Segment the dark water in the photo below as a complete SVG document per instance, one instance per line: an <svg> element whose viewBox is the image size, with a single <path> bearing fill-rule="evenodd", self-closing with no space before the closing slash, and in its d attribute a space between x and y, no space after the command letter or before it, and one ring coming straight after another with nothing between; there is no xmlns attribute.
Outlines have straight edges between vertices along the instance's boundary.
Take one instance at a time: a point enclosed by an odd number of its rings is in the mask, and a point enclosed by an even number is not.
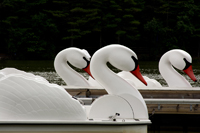
<svg viewBox="0 0 200 133"><path fill-rule="evenodd" d="M199 121L200 119L200 115L182 114L157 114L153 116L150 116L150 121L151 119L152 124L148 126L148 133L200 133L200 125Z"/></svg>
<svg viewBox="0 0 200 133"><path fill-rule="evenodd" d="M148 126L148 133L200 133L200 115L178 115L166 114L158 115L160 114L156 114L154 115L150 115L150 119L152 122L152 124ZM12 67L41 76L45 78L51 83L55 83L61 85L65 85L64 81L58 76L54 69L53 62L54 61L20 61L4 60L0 60L0 69L2 69L6 67ZM144 62L140 61L139 64L141 71L142 75L149 76L147 77L155 79L158 81L163 85L161 86L167 86L166 82L165 81L159 73L158 66L158 62ZM198 81L200 81L200 63L196 62L197 63L193 63L193 70L196 77ZM192 85L194 87L199 87L200 83L198 82L196 83L189 79L188 76L183 73L183 72L179 71ZM88 78L88 73L87 75L84 71L76 69L85 77ZM114 68L112 68L115 72L119 72L119 70Z"/></svg>
<svg viewBox="0 0 200 133"><path fill-rule="evenodd" d="M51 83L55 83L61 85L65 85L65 82L59 77L55 71L53 63L53 60L43 61L44 60L38 61L25 61L7 60L0 60L0 69L2 69L6 67L12 67L28 72L41 76L45 78ZM158 62L150 62L140 61L139 64L142 75L147 76L150 78L154 79L161 83L162 86L167 86L166 82L165 81L160 74L158 68ZM182 71L176 70L180 73L190 82L193 87L199 87L200 85L200 63L198 62L194 63L193 64L193 70L196 77L199 82L194 82ZM77 69L75 69L85 77L88 78L88 74L81 70ZM119 72L120 70L113 68L112 68L114 72Z"/></svg>

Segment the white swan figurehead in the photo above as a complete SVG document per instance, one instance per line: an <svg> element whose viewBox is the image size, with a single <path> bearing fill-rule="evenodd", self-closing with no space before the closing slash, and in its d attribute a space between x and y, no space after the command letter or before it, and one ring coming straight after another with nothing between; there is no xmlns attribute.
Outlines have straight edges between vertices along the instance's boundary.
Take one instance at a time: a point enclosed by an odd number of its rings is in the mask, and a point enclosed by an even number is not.
<svg viewBox="0 0 200 133"><path fill-rule="evenodd" d="M117 77L116 74L108 68L106 63L108 62L117 68L121 70L128 71L135 75L139 80L145 84L147 84L143 77L142 76L139 70L138 60L136 55L133 51L126 47L121 45L115 45L113 44L100 49L101 50L96 51L92 58L90 70L93 76L97 81L101 83L103 87L105 87L108 93L111 94L119 94L128 92L129 91L125 89L131 89L128 87L126 87L122 85L120 86L117 84L121 82L121 81L124 82L124 80L121 80L118 82L115 81L120 78L121 79L118 75ZM115 82L117 83L113 83L113 81ZM109 84L112 83L114 84Z"/></svg>
<svg viewBox="0 0 200 133"><path fill-rule="evenodd" d="M194 75L192 68L192 59L190 55L186 52L182 50L178 49L174 49L167 52L162 56L159 62L159 70L161 74L166 81L169 87L192 87L188 81L173 68L174 67L178 69L179 70L183 70L192 80L196 82L197 80Z"/></svg>
<svg viewBox="0 0 200 133"><path fill-rule="evenodd" d="M146 105L143 98L138 90L136 89L130 84L125 80L118 76L107 66L107 62L108 62L118 69L131 72L133 74L145 84L147 84L143 77L142 76L139 70L138 60L136 54L130 49L126 47L121 45L113 44L114 45L109 45L102 48L95 52L91 60L90 67L91 72L93 76L97 81L101 83L101 84L109 94L108 96L104 96L98 99L93 102L89 115L89 117L93 118L98 117L105 117L105 118L110 114L112 114L117 113L113 111L119 110L120 114L125 117L131 118L148 118L148 113ZM123 102L127 103L127 109L131 112L129 116L127 116L127 112L122 110L126 110L125 108L125 104L121 103ZM102 108L105 107L108 109L99 109ZM120 108L121 110L118 109ZM100 110L102 111L97 111Z"/></svg>
<svg viewBox="0 0 200 133"><path fill-rule="evenodd" d="M90 86L86 79L80 74L71 68L69 64L67 63L69 63L75 67L85 70L87 73L91 75L90 72L89 65L90 59L91 57L87 51L83 49L83 50L77 48L71 47L73 48L68 48L63 50L58 53L54 61L54 65L55 69L58 74L65 82L68 86Z"/></svg>

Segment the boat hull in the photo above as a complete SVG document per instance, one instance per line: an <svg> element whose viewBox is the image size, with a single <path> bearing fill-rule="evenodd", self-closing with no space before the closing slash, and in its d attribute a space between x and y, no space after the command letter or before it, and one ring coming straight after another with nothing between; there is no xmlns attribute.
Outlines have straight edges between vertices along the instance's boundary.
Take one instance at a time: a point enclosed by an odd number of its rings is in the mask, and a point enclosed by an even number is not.
<svg viewBox="0 0 200 133"><path fill-rule="evenodd" d="M19 132L28 133L36 133L34 132L41 133L45 133L49 132L54 133L61 133L59 132L66 133L147 133L147 124L150 124L150 122L134 123L127 122L129 123L123 122L104 122L84 123L79 123L73 122L75 123L57 122L45 122L47 123L41 122L17 122L19 123L13 122L1 122L0 125L0 133L21 133Z"/></svg>

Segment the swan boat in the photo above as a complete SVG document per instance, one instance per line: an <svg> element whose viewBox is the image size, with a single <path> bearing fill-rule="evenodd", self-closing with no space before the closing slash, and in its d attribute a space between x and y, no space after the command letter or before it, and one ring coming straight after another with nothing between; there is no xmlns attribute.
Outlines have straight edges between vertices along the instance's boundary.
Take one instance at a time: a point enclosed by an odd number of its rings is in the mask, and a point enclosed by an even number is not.
<svg viewBox="0 0 200 133"><path fill-rule="evenodd" d="M101 82L104 87L108 92L108 94L98 98L89 106L82 106L79 101L71 96L63 87L26 75L20 74L10 74L6 75L0 79L0 132L12 133L25 132L52 132L89 133L111 132L124 133L147 133L147 125L152 123L151 122L148 117L148 111L144 100L139 91L129 84L124 79L120 78L105 65L108 61L112 64L120 69L131 72L132 73L145 84L146 84L139 71L139 67L137 63L137 57L133 51L121 45L111 45L103 48L97 51L92 58L91 63L91 71L94 78ZM117 52L109 52L112 47ZM99 56L103 53L106 56ZM108 78L101 78L105 76Z"/></svg>
<svg viewBox="0 0 200 133"><path fill-rule="evenodd" d="M54 62L54 66L55 70L57 73L64 81L67 85L67 87L73 88L80 87L99 88L103 89L102 86L97 83L91 76L87 79L73 69L74 67L84 71L90 75L90 69L89 70L90 64L90 59L91 57L89 53L85 49L81 49L74 47L69 47L71 48L67 48L59 52L56 56Z"/></svg>
<svg viewBox="0 0 200 133"><path fill-rule="evenodd" d="M159 113L173 113L178 114L176 113L196 114L200 114L200 110L199 106L200 100L200 87L192 87L188 81L181 75L175 70L177 69L184 72L195 82L197 81L194 75L192 68L192 59L190 55L186 52L182 50L178 49L174 49L167 52L162 56L159 62L159 70L161 74L166 81L169 87L164 87L155 84L149 85L149 83L143 75L149 86L146 86L135 77L129 73L125 71L119 76L134 82L132 85L137 85L135 86L142 95L148 107L149 113L150 115L155 109ZM65 86L65 89L72 95L80 94L78 97L86 104L90 104L95 98L109 93L101 88L90 88L78 87L72 88ZM90 98L85 98L85 93L89 88L90 94ZM169 101L167 103L162 101ZM162 105L162 111L160 108ZM176 109L179 108L179 110Z"/></svg>
<svg viewBox="0 0 200 133"><path fill-rule="evenodd" d="M192 59L190 55L186 52L182 50L178 49L174 49L167 52L160 58L159 65L159 70L161 75L167 83L168 85L168 87L162 87L162 85L160 83L153 79L149 79L148 77L144 76L143 77L147 82L147 86L145 85L139 80L128 72L127 71L123 71L117 74L119 76L126 80L131 84L140 90L140 89L145 88L150 90L159 89L163 89L163 88L171 90L176 89L174 90L183 88L186 89L186 88L191 89L192 87L188 81L179 73L175 70L177 69L184 72L185 73L195 82L197 82L197 80L194 75L192 68ZM91 86L87 89L99 89L97 90L104 89L105 88L99 87L91 87ZM82 89L86 88L87 87L81 86L77 86L72 89ZM69 86L63 86L67 89L71 89Z"/></svg>

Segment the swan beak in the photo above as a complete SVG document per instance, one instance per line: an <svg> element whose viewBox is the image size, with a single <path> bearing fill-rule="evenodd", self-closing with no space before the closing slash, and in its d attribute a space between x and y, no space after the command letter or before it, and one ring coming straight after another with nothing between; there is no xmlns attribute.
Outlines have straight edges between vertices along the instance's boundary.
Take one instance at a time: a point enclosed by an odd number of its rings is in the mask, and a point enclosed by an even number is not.
<svg viewBox="0 0 200 133"><path fill-rule="evenodd" d="M82 69L86 72L94 79L94 78L91 73L90 70L90 64L86 67Z"/></svg>
<svg viewBox="0 0 200 133"><path fill-rule="evenodd" d="M197 82L196 76L195 78L193 71L192 66L191 64L188 68L183 70L194 82Z"/></svg>
<svg viewBox="0 0 200 133"><path fill-rule="evenodd" d="M132 71L129 71L135 76L142 82L147 86L147 83L140 72L139 65L138 65L136 69Z"/></svg>

